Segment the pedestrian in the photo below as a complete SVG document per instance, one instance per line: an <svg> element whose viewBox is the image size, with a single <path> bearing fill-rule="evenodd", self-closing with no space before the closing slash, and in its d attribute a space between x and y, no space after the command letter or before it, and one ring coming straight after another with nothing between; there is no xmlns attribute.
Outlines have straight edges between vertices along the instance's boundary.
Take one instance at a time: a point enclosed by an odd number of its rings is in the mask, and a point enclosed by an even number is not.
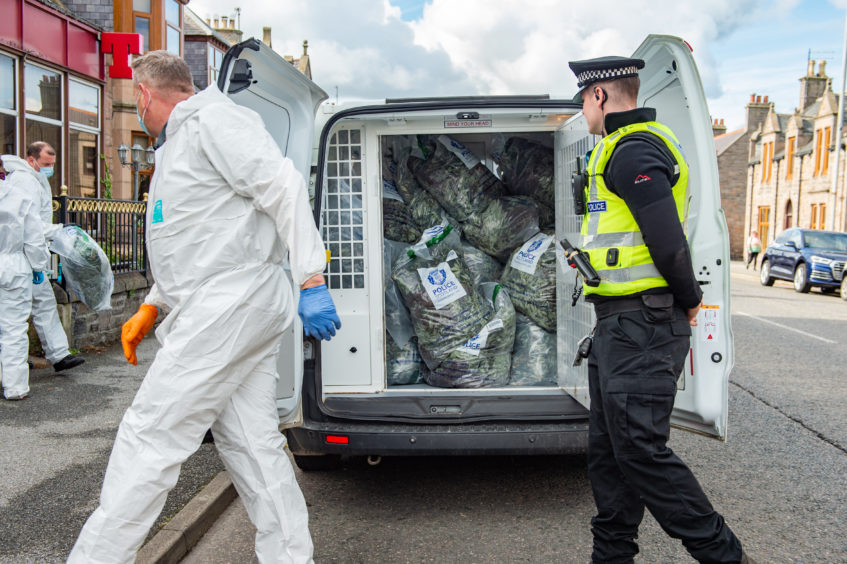
<svg viewBox="0 0 847 564"><path fill-rule="evenodd" d="M749 268L750 263L753 262L754 272L757 267L757 258L762 249L762 242L757 231L753 230L747 241L748 258L745 269Z"/></svg>
<svg viewBox="0 0 847 564"><path fill-rule="evenodd" d="M120 426L104 478L99 507L88 519L70 555L69 563L131 562L177 480L181 463L199 447L207 429L211 428L219 453L256 529L255 551L260 562L311 562L312 549L306 504L285 451L276 408L277 358L280 340L293 319L294 300L283 264L287 255L292 279L300 290L299 311L306 334L328 340L341 325L321 272L326 268L326 252L313 218L305 181L290 159L283 156L257 113L231 102L214 84L195 95L191 72L183 59L165 51L155 51L133 60L133 84L140 127L156 140L156 160L146 217L149 264L155 282L137 313L123 326L121 338L127 360L136 365L136 347L161 313L168 313L155 334L161 346Z"/></svg>
<svg viewBox="0 0 847 564"><path fill-rule="evenodd" d="M691 471L667 446L677 380L688 354L691 328L695 324L703 295L695 277L683 228L689 170L678 142L671 130L656 121L656 109L636 106L642 60L615 56L568 63L577 78L589 133L604 136L590 154L586 170L586 210L582 224L583 248L601 279L597 287L585 287L586 300L594 305L597 321L588 358L590 399L588 471L598 512L592 520L593 545L592 562L632 562L638 551L636 539L645 506L669 535L680 540L696 561L714 563L751 562L722 516L715 511Z"/></svg>
<svg viewBox="0 0 847 564"><path fill-rule="evenodd" d="M30 194L43 225L44 236L49 244L55 234L63 225L53 225L52 193L48 180L52 176L56 158L55 150L48 143L37 141L28 145L26 161L14 155L2 155L9 174L8 180ZM70 369L86 362L82 356L70 353L68 339L59 319L57 304L50 280L33 287L32 296L32 321L44 349L46 361L50 362L56 372Z"/></svg>
<svg viewBox="0 0 847 564"><path fill-rule="evenodd" d="M0 376L4 397L8 400L22 400L29 396L28 335L28 321L32 307L32 288L44 283L43 271L48 267L49 259L41 221L31 194L8 181L2 157L0 157Z"/></svg>

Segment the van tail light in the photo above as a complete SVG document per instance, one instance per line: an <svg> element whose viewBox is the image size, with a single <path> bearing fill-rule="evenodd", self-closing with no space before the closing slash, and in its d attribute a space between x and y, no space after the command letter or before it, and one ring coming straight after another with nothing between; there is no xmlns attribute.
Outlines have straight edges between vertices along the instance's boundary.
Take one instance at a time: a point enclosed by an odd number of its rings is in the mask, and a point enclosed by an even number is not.
<svg viewBox="0 0 847 564"><path fill-rule="evenodd" d="M327 443L334 444L349 444L349 439L347 436L343 436L327 435L325 439Z"/></svg>

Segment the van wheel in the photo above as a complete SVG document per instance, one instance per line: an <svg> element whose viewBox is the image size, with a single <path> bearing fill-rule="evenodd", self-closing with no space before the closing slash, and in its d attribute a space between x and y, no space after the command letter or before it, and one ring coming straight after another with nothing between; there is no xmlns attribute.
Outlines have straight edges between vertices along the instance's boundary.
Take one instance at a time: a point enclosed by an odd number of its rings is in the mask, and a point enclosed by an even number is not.
<svg viewBox="0 0 847 564"><path fill-rule="evenodd" d="M805 263L799 263L795 269L794 278L794 288L796 292L803 293L809 293L811 286L807 279L807 268Z"/></svg>
<svg viewBox="0 0 847 564"><path fill-rule="evenodd" d="M299 469L306 471L327 471L336 470L341 467L341 455L333 454L328 454L324 455L294 455L294 460Z"/></svg>
<svg viewBox="0 0 847 564"><path fill-rule="evenodd" d="M763 286L773 286L774 280L770 275L770 265L769 261L765 260L761 263L760 272L760 281Z"/></svg>

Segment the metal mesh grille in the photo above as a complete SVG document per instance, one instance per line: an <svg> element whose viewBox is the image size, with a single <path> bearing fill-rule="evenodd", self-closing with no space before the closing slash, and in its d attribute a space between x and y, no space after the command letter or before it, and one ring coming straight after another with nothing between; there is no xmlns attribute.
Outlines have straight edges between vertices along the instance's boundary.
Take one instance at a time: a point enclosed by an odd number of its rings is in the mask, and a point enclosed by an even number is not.
<svg viewBox="0 0 847 564"><path fill-rule="evenodd" d="M327 276L328 287L332 289L359 289L365 287L363 195L362 154L362 132L358 129L336 131L331 137L328 149L327 170L325 175L322 233L325 244L332 254Z"/></svg>

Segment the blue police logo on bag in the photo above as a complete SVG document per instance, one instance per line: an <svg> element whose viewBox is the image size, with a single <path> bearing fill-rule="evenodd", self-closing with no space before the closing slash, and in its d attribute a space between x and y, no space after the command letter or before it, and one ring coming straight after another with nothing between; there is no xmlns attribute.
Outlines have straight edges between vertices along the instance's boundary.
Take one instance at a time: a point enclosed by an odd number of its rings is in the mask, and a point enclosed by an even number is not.
<svg viewBox="0 0 847 564"><path fill-rule="evenodd" d="M436 269L431 272L428 277L430 284L437 286L441 286L446 281L447 277L445 270L441 269Z"/></svg>
<svg viewBox="0 0 847 564"><path fill-rule="evenodd" d="M589 213L602 212L607 211L606 201L593 201L587 203L587 209Z"/></svg>
<svg viewBox="0 0 847 564"><path fill-rule="evenodd" d="M526 252L532 253L539 249L544 243L544 239L538 239L531 243L530 245L526 250Z"/></svg>

